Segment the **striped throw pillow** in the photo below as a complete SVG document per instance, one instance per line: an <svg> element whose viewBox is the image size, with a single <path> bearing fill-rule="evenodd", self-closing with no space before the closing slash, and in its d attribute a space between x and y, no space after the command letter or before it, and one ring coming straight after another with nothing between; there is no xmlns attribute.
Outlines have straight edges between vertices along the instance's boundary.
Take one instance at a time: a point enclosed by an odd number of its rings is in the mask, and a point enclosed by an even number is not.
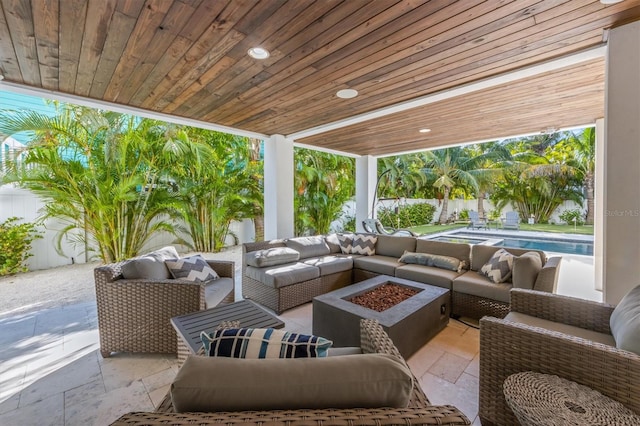
<svg viewBox="0 0 640 426"><path fill-rule="evenodd" d="M210 334L202 331L201 336L205 354L211 356L258 359L263 358L293 358L326 357L332 341L317 336L300 334L269 328L264 329L254 328L234 328L217 330Z"/></svg>

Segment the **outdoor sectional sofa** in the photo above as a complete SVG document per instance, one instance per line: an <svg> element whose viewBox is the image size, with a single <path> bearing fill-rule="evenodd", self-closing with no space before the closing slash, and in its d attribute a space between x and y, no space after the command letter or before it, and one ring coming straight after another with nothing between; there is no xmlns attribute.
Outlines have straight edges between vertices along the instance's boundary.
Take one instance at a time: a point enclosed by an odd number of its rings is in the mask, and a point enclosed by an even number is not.
<svg viewBox="0 0 640 426"><path fill-rule="evenodd" d="M452 298L452 315L479 319L486 314L502 318L509 312L509 291L515 287L555 293L561 257L549 257L543 252L508 248L504 249L518 258L511 278L501 283L494 283L478 272L501 247L437 241L407 236L394 236L363 234L357 235L360 240L368 242L369 248L355 251L366 254L352 253L346 241L354 235L333 234L326 236L300 237L283 240L263 241L243 244L244 261L242 267L243 296L271 309L278 313L310 301L316 296L379 275L388 275L450 289ZM399 261L406 254L419 257L431 255L445 262L435 266ZM457 259L457 264L446 263Z"/></svg>

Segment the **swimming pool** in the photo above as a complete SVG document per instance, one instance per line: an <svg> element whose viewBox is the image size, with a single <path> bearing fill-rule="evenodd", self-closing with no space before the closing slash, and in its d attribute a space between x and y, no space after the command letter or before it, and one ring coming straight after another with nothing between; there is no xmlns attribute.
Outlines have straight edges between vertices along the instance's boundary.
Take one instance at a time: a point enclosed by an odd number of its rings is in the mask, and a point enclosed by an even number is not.
<svg viewBox="0 0 640 426"><path fill-rule="evenodd" d="M447 235L443 235L433 238L434 240L441 241L474 244L482 244L505 247L540 250L547 252L553 252L592 256L593 254L593 242L587 241L567 240L563 240L551 238L546 239L542 238L505 236L493 235L482 235L459 233L452 233Z"/></svg>

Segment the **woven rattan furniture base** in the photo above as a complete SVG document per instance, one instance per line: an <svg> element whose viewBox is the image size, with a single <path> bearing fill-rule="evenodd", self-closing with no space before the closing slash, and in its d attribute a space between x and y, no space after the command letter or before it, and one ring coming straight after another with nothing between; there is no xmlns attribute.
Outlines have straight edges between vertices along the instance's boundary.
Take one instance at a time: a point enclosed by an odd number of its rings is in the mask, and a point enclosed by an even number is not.
<svg viewBox="0 0 640 426"><path fill-rule="evenodd" d="M570 425L582 426L595 425L612 425L623 426L640 425L640 417L625 407L620 403L604 396L600 393L587 387L554 375L549 375L529 371L513 374L504 381L503 390L507 403L512 410L522 426L537 426Z"/></svg>
<svg viewBox="0 0 640 426"><path fill-rule="evenodd" d="M379 322L404 358L409 357L446 326L449 320L450 304L449 290L443 288L413 281L384 275L379 275L367 280L313 298L313 334L325 337L332 340L335 346L358 346L360 339L360 328L359 324L361 319L374 319ZM388 283L395 284L418 290L418 293L390 308L381 312L375 311L348 301L354 296L362 294Z"/></svg>
<svg viewBox="0 0 640 426"><path fill-rule="evenodd" d="M510 308L510 304L488 298L452 291L452 315L455 317L466 317L478 320L484 316L490 316L498 318L504 318L509 312Z"/></svg>
<svg viewBox="0 0 640 426"><path fill-rule="evenodd" d="M176 331L178 338L178 358L181 363L190 355L196 354L202 346L200 336L202 331L212 332L224 321L237 321L241 327L266 328L283 328L285 323L257 304L249 300L243 300L234 303L171 318L171 323Z"/></svg>

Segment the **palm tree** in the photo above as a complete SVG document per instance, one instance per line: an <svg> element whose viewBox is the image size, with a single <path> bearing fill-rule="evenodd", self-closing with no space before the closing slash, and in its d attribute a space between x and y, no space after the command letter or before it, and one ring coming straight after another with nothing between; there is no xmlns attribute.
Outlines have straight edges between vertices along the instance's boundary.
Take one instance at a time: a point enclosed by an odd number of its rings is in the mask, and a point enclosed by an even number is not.
<svg viewBox="0 0 640 426"><path fill-rule="evenodd" d="M13 161L2 178L2 183L16 183L42 197L45 203L42 219L55 218L66 224L58 234L57 250L61 251L61 239L66 236L73 242L83 245L85 252L96 250L99 258L107 263L135 256L153 234L161 231L174 232L170 222L158 219L171 213L173 206L172 196L163 182L161 170L167 159L164 134L153 120L142 120L129 116L83 107L57 104L57 112L52 118L35 112L20 111L0 113L0 132L11 135L23 131L31 131L36 136L26 148L22 160Z"/></svg>
<svg viewBox="0 0 640 426"><path fill-rule="evenodd" d="M262 199L259 183L254 177L256 171L250 161L250 145L248 139L223 133L190 127L178 128L173 139L184 140L183 147L188 150L183 154L188 160L187 166L178 162L167 170L176 185L178 196L177 210L186 225L185 232L190 236L191 241L181 239L177 241L197 251L210 252L217 252L223 247L230 232L231 221L252 217L255 211L255 205Z"/></svg>
<svg viewBox="0 0 640 426"><path fill-rule="evenodd" d="M495 142L487 142L487 143L472 145L466 148L470 151L471 156L475 157L475 170L470 171L474 176L478 185L478 190L476 194L477 199L478 213L480 218L485 218L484 204L485 194L492 192L494 185L503 175L503 170L513 164L510 151L502 144Z"/></svg>
<svg viewBox="0 0 640 426"><path fill-rule="evenodd" d="M585 224L594 224L594 202L595 180L595 128L589 127L584 129L578 134L570 132L567 138L561 143L563 147L567 146L568 150L567 163L576 169L578 173L582 178L582 182L585 189L586 200L587 202Z"/></svg>
<svg viewBox="0 0 640 426"><path fill-rule="evenodd" d="M295 214L295 229L296 235L313 234L324 234L329 232L331 223L339 218L342 214L344 204L353 197L355 188L354 179L354 159L347 157L297 147L294 152L295 170L294 183L296 190L294 198Z"/></svg>

